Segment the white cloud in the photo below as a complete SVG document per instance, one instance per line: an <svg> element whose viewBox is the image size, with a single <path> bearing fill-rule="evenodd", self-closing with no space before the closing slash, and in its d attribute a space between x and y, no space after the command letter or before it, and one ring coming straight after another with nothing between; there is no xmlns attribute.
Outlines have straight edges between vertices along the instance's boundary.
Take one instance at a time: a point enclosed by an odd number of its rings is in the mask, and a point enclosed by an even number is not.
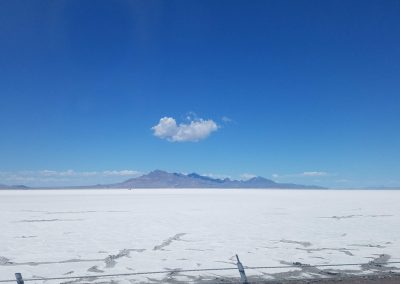
<svg viewBox="0 0 400 284"><path fill-rule="evenodd" d="M20 174L29 175L33 175L51 177L80 177L103 176L137 176L141 174L139 171L131 170L116 170L94 171L79 171L71 170L72 169L64 171L45 170L34 172L36 171L30 171L20 172Z"/></svg>
<svg viewBox="0 0 400 284"><path fill-rule="evenodd" d="M227 123L232 122L232 119L228 118L230 117L224 116L221 118L223 122Z"/></svg>
<svg viewBox="0 0 400 284"><path fill-rule="evenodd" d="M160 119L159 123L151 128L154 132L153 134L157 137L173 142L185 142L189 141L196 142L206 138L214 131L218 130L218 125L211 119L207 120L199 119L191 120L189 124L182 123L178 125L177 124L175 119L171 117L164 117Z"/></svg>
<svg viewBox="0 0 400 284"><path fill-rule="evenodd" d="M14 184L26 183L28 185L38 186L57 185L70 185L89 184L115 182L122 181L124 177L136 177L142 174L141 172L133 170L115 170L93 171L76 171L71 169L59 171L44 169L46 170L28 171L16 171L14 172L0 171L0 184L2 183L11 185Z"/></svg>
<svg viewBox="0 0 400 284"><path fill-rule="evenodd" d="M206 173L204 173L206 174L202 174L200 175L216 179L224 179L229 178L229 179L233 178L229 175L221 174Z"/></svg>
<svg viewBox="0 0 400 284"><path fill-rule="evenodd" d="M257 175L246 173L242 174L240 176L241 181L242 180L248 180L252 178L257 177Z"/></svg>
<svg viewBox="0 0 400 284"><path fill-rule="evenodd" d="M315 171L307 171L309 172L304 172L300 175L307 177L314 177L327 176L328 174L327 172Z"/></svg>
<svg viewBox="0 0 400 284"><path fill-rule="evenodd" d="M113 170L108 170L101 172L106 176L137 176L141 174L139 171L129 170L123 170L119 171Z"/></svg>
<svg viewBox="0 0 400 284"><path fill-rule="evenodd" d="M51 177L76 177L95 176L99 175L99 172L91 171L90 172L86 171L78 172L70 169L70 170L63 171L45 170L44 170L37 172L37 175ZM30 172L34 175L35 175L35 172Z"/></svg>
<svg viewBox="0 0 400 284"><path fill-rule="evenodd" d="M310 177L320 177L333 176L330 173L322 171L304 171L306 172L291 174L272 174L272 177L276 179L281 178L281 179L288 178L294 178L305 177L303 178Z"/></svg>

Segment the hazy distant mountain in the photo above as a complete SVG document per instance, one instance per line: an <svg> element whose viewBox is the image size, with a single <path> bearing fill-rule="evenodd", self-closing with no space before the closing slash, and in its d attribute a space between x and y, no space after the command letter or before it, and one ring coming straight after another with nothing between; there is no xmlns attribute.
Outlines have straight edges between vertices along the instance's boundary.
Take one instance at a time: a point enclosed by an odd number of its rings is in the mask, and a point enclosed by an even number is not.
<svg viewBox="0 0 400 284"><path fill-rule="evenodd" d="M0 184L0 189L28 189L30 188L24 185L10 185Z"/></svg>
<svg viewBox="0 0 400 284"><path fill-rule="evenodd" d="M245 181L241 180L221 179L213 178L193 173L187 175L179 173L170 173L160 170L156 170L136 178L129 179L123 182L114 184L106 185L103 187L112 188L276 188L299 189L322 189L322 187L311 185L303 185L283 183L277 183L271 180L261 177L255 177ZM100 184L95 187L102 187Z"/></svg>
<svg viewBox="0 0 400 284"><path fill-rule="evenodd" d="M373 187L363 187L358 189L369 190L400 190L400 187L392 186L394 187L382 186L375 187L377 186Z"/></svg>
<svg viewBox="0 0 400 284"><path fill-rule="evenodd" d="M40 187L44 189L59 188L81 189L110 188L254 188L299 189L323 189L323 187L312 185L303 185L287 183L277 183L272 180L261 177L256 177L246 180L233 180L228 178L220 179L200 175L196 173L187 174L175 173L169 173L158 169L147 174L134 178L132 178L120 183L108 184L101 184L85 186L69 186L47 187ZM0 189L30 189L32 188L22 185L17 185L9 186L0 184Z"/></svg>

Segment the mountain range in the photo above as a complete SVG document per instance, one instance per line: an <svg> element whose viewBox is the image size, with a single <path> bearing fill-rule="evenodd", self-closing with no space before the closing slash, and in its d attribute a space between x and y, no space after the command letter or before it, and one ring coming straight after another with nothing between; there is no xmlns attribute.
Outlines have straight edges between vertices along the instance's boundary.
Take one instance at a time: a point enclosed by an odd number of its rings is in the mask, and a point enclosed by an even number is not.
<svg viewBox="0 0 400 284"><path fill-rule="evenodd" d="M0 189L28 189L30 188L24 185L10 185L0 184Z"/></svg>
<svg viewBox="0 0 400 284"><path fill-rule="evenodd" d="M272 180L261 177L254 177L247 180L235 180L227 178L222 179L205 176L194 173L189 174L175 173L171 173L160 170L156 170L135 178L129 179L119 183L107 184L101 184L85 186L67 186L51 187L54 188L67 188L76 189L105 188L255 188L266 189L270 188L279 189L323 189L323 187L312 185L303 185L288 183L278 183ZM4 188L15 189L28 189L30 188L22 185L7 186L5 185L0 185L0 189Z"/></svg>
<svg viewBox="0 0 400 284"><path fill-rule="evenodd" d="M222 179L214 178L200 175L196 173L187 174L177 173L171 173L159 170L156 170L136 178L129 179L121 183L112 184L107 186L113 188L274 188L303 189L307 188L314 189L318 189L323 187L311 185L302 185L286 183L277 183L269 179L261 177L256 177L246 180L233 180L228 178Z"/></svg>

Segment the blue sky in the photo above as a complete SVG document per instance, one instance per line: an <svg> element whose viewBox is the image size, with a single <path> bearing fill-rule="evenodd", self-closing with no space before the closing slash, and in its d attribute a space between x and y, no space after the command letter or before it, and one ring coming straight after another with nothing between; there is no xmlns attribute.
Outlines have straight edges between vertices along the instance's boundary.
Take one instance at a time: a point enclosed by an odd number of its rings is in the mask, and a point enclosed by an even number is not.
<svg viewBox="0 0 400 284"><path fill-rule="evenodd" d="M241 178L258 175L284 182L310 183L334 187L400 186L400 1L96 1L96 5L91 1L5 1L0 3L0 183L22 183L30 185L48 185L116 181L155 169Z"/></svg>

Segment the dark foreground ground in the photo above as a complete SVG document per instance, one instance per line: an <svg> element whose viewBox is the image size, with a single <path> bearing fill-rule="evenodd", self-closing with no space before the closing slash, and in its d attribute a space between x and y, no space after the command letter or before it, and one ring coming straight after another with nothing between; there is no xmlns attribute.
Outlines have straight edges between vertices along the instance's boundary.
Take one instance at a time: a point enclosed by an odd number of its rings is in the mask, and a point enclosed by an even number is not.
<svg viewBox="0 0 400 284"><path fill-rule="evenodd" d="M387 273L379 273L360 276L354 275L349 275L335 276L323 278L315 278L293 279L268 280L257 277L248 277L248 281L247 284L316 284L320 283L323 284L400 284L400 273L389 272ZM242 284L239 278L217 278L211 279L200 279L185 281L178 281L170 278L166 278L163 280L148 279L150 281L140 282L140 284L159 284L163 283L168 284L184 284L188 283L197 284ZM76 281L58 282L62 284L116 284L120 282L111 280L98 281Z"/></svg>
<svg viewBox="0 0 400 284"><path fill-rule="evenodd" d="M248 271L251 269L257 269L260 275L247 275L248 284L315 284L319 283L324 284L400 284L400 267L395 265L400 264L397 260L389 262L392 256L385 254L377 255L371 262L359 264L348 264L325 266L321 265L317 266L313 266L296 262L292 263L284 261L280 263L291 269L283 272L268 273L260 270L267 267L245 267ZM238 272L236 277L226 277L207 275L190 275L191 271L177 270L168 272L163 279L154 279L149 275L146 281L139 282L142 284L184 284L188 283L197 284L242 284ZM107 280L103 280L97 277L89 281L78 280L63 282L59 284L117 284L119 281ZM180 280L179 276L183 276L188 279ZM349 266L354 266L358 269L349 269ZM336 268L340 265L341 269Z"/></svg>
<svg viewBox="0 0 400 284"><path fill-rule="evenodd" d="M248 284L320 284L318 283L325 284L400 284L400 274L396 273L389 273L387 274L382 274L359 276L346 276L327 278L310 279L306 279L298 280L300 279L284 280L263 280L258 278L254 279L249 278ZM223 280L219 279L214 281L206 281L205 283L209 284L213 283L218 284L226 283L224 284L241 284L240 280ZM198 282L198 284L201 284L205 282Z"/></svg>
<svg viewBox="0 0 400 284"><path fill-rule="evenodd" d="M378 274L373 274L362 276L335 276L327 278L317 278L282 280L267 280L256 277L248 277L248 284L319 284L317 283L326 284L400 284L400 273L380 273ZM206 284L242 284L238 278L234 279L223 279L217 278L213 280L209 279L190 281L189 282L175 281L171 279L159 282L153 282L151 281L142 283L156 283L181 284L185 283ZM110 284L115 282L99 282L99 284L110 283ZM95 284L92 281L91 284Z"/></svg>
<svg viewBox="0 0 400 284"><path fill-rule="evenodd" d="M258 282L260 281L249 282L249 284L253 283L254 284L264 283L267 284L315 284L319 283L324 284L400 284L400 274L393 274L383 275L378 275L360 276L338 277L327 279L318 279L296 280L288 280L272 281Z"/></svg>

